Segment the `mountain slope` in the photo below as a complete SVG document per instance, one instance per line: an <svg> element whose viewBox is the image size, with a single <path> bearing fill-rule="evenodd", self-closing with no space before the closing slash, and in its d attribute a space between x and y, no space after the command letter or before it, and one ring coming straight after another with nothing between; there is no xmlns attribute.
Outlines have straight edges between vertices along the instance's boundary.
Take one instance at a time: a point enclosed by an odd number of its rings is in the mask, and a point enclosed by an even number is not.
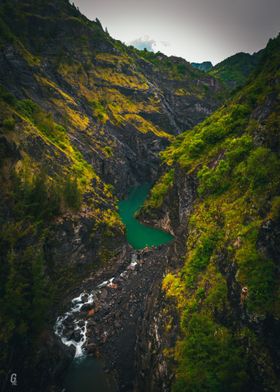
<svg viewBox="0 0 280 392"><path fill-rule="evenodd" d="M245 390L264 391L278 391L280 387L279 370L280 345L279 328L279 271L280 195L279 92L280 36L268 43L258 68L244 88L239 90L230 101L206 120L191 131L181 134L162 155L165 162L170 169L154 187L141 215L146 220L167 228L187 240L183 264L178 257L176 270L171 268L163 281L163 290L165 294L165 308L162 312L169 323L165 331L165 340L177 326L174 314L174 300L180 317L180 328L176 345L172 347L173 335L169 340L169 348L162 353L170 364L175 362L176 381L173 385L173 391L241 391Z"/></svg>
<svg viewBox="0 0 280 392"><path fill-rule="evenodd" d="M257 66L261 58L263 50L258 52L251 55L251 54L241 52L234 55L224 60L218 64L213 67L209 72L209 74L216 77L225 83L226 86L231 90L241 86L245 83L250 74Z"/></svg>
<svg viewBox="0 0 280 392"><path fill-rule="evenodd" d="M117 213L116 198L124 195L129 187L144 181L153 181L158 173L160 161L157 154L167 146L175 135L201 121L221 104L225 92L220 82L210 76L195 70L184 59L170 58L160 54L148 54L126 46L110 37L103 29L99 21L91 22L66 0L52 2L45 0L8 0L0 3L0 195L0 234L1 260L0 279L1 331L0 335L1 353L1 377L7 387L10 369L17 372L24 391L47 389L50 383L55 384L63 367L71 357L54 338L52 331L53 323L66 298L84 277L90 276L101 266L107 265L126 245L123 226Z"/></svg>
<svg viewBox="0 0 280 392"><path fill-rule="evenodd" d="M118 41L113 40L102 28L100 23L89 21L66 1L62 0L54 4L44 1L34 3L28 2L5 2L2 8L2 26L6 39L13 45L4 45L2 53L0 81L8 91L12 92L18 99L27 98L32 99L47 112L52 112L56 119L67 126L72 141L79 150L84 149L83 154L94 159L95 170L106 179L110 179L118 188L118 180L111 168L113 160L118 174L123 173L122 182L127 180L127 185L131 185L144 175L150 177L153 173L147 173L142 163L144 158L138 143L141 139L146 146L145 153L157 164L157 152L168 143L171 136L191 127L211 113L221 102L217 92L223 93L221 86L214 78L195 70L185 60L152 54L148 58L144 51L128 48ZM126 167L131 165L133 170L126 171ZM77 131L81 132L78 138L74 136ZM108 153L111 159L108 164ZM128 152L124 146L128 145Z"/></svg>

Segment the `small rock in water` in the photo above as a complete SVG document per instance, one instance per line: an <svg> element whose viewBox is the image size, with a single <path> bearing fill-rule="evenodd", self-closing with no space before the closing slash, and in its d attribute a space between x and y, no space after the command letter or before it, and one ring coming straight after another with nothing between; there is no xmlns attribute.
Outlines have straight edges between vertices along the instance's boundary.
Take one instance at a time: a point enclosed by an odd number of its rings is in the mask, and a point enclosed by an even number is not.
<svg viewBox="0 0 280 392"><path fill-rule="evenodd" d="M81 340L82 336L81 332L78 330L76 330L72 335L72 339L77 342L79 342Z"/></svg>
<svg viewBox="0 0 280 392"><path fill-rule="evenodd" d="M82 306L80 310L82 312L90 310L92 308L92 304L86 304L82 305Z"/></svg>
<svg viewBox="0 0 280 392"><path fill-rule="evenodd" d="M114 289L117 289L118 287L118 285L112 282L110 282L107 287Z"/></svg>
<svg viewBox="0 0 280 392"><path fill-rule="evenodd" d="M64 337L68 340L71 339L74 334L74 330L72 329L68 329L63 333Z"/></svg>
<svg viewBox="0 0 280 392"><path fill-rule="evenodd" d="M74 319L75 319L73 315L69 315L64 321L63 319L63 325L67 326L73 323Z"/></svg>
<svg viewBox="0 0 280 392"><path fill-rule="evenodd" d="M90 317L94 315L95 313L94 309L89 309L87 315L88 316Z"/></svg>
<svg viewBox="0 0 280 392"><path fill-rule="evenodd" d="M88 299L89 295L88 294L84 294L81 298L82 303L83 302L86 302Z"/></svg>
<svg viewBox="0 0 280 392"><path fill-rule="evenodd" d="M79 315L81 318L86 318L87 316L87 311L81 311Z"/></svg>

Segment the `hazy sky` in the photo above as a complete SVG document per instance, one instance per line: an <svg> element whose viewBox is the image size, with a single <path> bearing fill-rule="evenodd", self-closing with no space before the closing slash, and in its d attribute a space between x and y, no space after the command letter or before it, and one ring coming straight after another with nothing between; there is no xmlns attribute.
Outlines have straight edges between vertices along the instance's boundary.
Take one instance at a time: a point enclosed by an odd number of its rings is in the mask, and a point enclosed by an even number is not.
<svg viewBox="0 0 280 392"><path fill-rule="evenodd" d="M149 49L159 50L168 55L174 55L183 57L189 61L195 61L200 62L206 60L216 63L237 52L243 51L252 53L264 47L269 38L276 36L280 30L280 0L134 0L73 0L82 13L92 20L97 17L101 22L104 28L107 27L111 36L126 43L131 43L140 48L145 46Z"/></svg>

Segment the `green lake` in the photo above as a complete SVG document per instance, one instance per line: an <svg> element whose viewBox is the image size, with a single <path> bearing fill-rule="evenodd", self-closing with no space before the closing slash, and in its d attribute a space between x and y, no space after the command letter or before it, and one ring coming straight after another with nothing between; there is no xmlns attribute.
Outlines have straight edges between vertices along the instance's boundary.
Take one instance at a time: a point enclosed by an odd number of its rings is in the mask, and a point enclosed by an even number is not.
<svg viewBox="0 0 280 392"><path fill-rule="evenodd" d="M118 205L119 209L119 213L121 217L122 221L126 227L126 234L128 242L132 245L134 249L141 249L146 247L157 246L167 243L173 239L173 236L161 230L150 227L141 223L135 218L135 214L142 206L146 198L151 187L152 186L148 184L144 184L140 186L132 189L125 200L120 201Z"/></svg>

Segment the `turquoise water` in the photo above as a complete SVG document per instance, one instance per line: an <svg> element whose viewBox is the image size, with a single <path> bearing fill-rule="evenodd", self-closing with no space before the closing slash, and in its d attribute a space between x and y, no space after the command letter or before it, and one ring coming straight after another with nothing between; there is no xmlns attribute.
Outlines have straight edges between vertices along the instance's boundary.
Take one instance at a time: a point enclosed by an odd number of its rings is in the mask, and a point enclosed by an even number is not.
<svg viewBox="0 0 280 392"><path fill-rule="evenodd" d="M144 202L147 196L151 186L147 183L136 188L133 188L126 199L119 202L119 213L121 217L122 221L126 227L126 234L128 242L136 249L141 249L147 247L156 246L167 243L172 240L173 236L161 230L157 229L141 224L134 216L136 212L140 209Z"/></svg>

